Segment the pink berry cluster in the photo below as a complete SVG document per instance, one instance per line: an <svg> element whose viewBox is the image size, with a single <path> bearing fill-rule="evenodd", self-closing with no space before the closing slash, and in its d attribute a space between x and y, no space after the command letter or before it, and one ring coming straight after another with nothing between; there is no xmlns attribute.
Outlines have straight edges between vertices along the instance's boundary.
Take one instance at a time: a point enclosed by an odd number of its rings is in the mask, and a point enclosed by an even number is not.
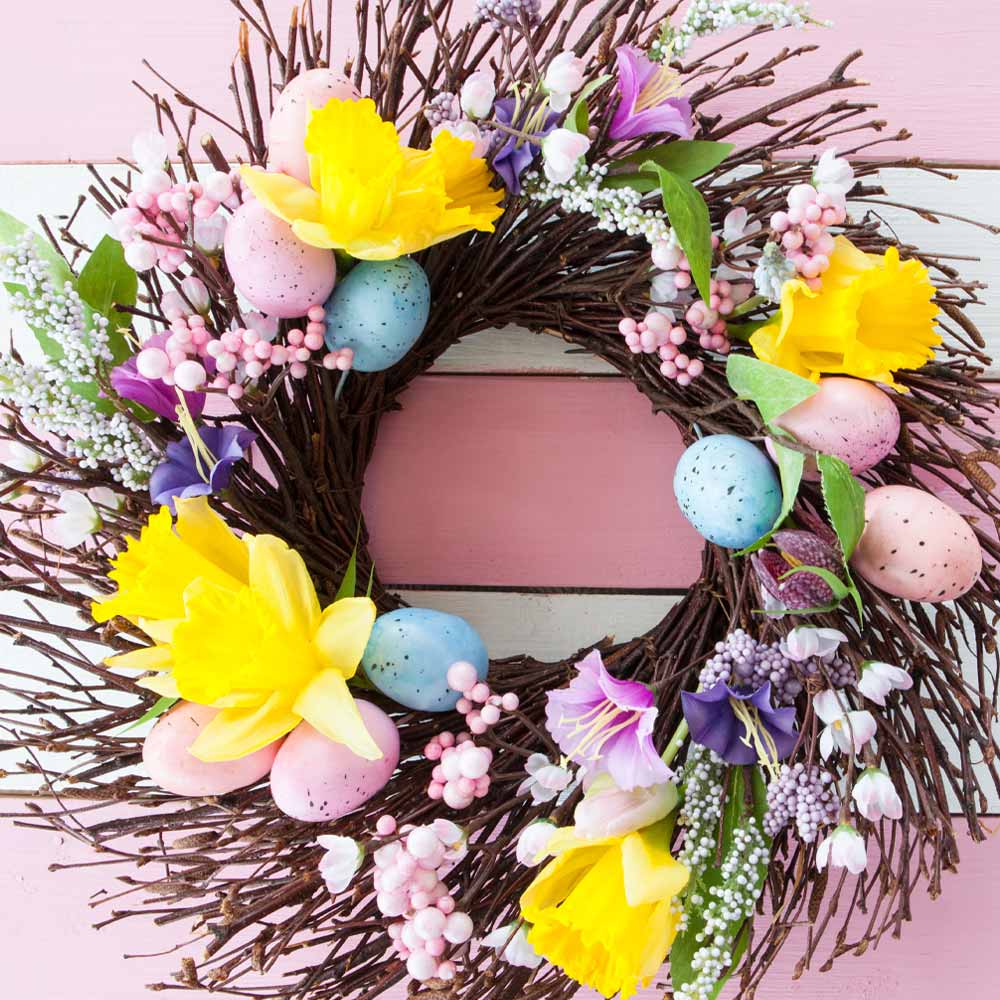
<svg viewBox="0 0 1000 1000"><path fill-rule="evenodd" d="M325 309L320 305L313 305L308 311L306 328L289 330L285 344L273 342L256 329L233 329L214 338L206 328L204 316L187 316L174 310L167 317L171 324L170 333L163 347L146 347L136 358L137 369L144 378L158 379L186 391L196 391L210 384L214 389L225 390L232 400L240 399L245 391L245 384L258 378L271 368L286 366L292 378L304 378L314 354L325 347ZM325 353L321 363L329 370L349 371L353 363L353 352L349 347ZM205 365L194 358L211 358L215 374L209 384Z"/></svg>
<svg viewBox="0 0 1000 1000"><path fill-rule="evenodd" d="M447 681L450 688L461 695L455 709L463 715L469 730L456 735L448 731L434 735L424 749L425 759L436 762L427 791L429 798L443 801L452 809L463 809L487 794L490 786L489 770L493 755L490 749L476 744L472 735L482 735L500 720L502 711L515 712L519 706L518 696L511 692L502 695L494 694L485 682L479 681L476 669L470 662L458 661L448 668Z"/></svg>
<svg viewBox="0 0 1000 1000"><path fill-rule="evenodd" d="M125 258L130 267L141 273L156 267L167 275L176 272L186 261L185 241L189 225L208 222L225 208L235 210L241 203L239 173L214 172L203 181L175 182L164 169L153 169L140 173L135 188L127 195L127 206L113 213L112 222L116 237L125 249Z"/></svg>
<svg viewBox="0 0 1000 1000"><path fill-rule="evenodd" d="M798 184L790 190L787 201L789 210L776 212L770 219L771 228L781 237L781 245L787 258L811 288L817 291L821 286L821 276L828 270L835 245L833 236L827 231L829 227L843 224L847 217L846 196L839 190L819 190L811 184Z"/></svg>
<svg viewBox="0 0 1000 1000"><path fill-rule="evenodd" d="M407 973L416 981L425 982L431 979L452 980L457 972L454 962L446 956L450 946L459 946L469 941L473 933L473 922L467 913L459 910L443 879L465 852L464 839L460 829L450 822L440 820L428 825L400 828L400 838L384 845L374 852L374 883L377 907L384 916L393 919L387 930L396 954L406 962ZM396 831L396 822L391 816L381 816L375 828L382 837L392 836Z"/></svg>

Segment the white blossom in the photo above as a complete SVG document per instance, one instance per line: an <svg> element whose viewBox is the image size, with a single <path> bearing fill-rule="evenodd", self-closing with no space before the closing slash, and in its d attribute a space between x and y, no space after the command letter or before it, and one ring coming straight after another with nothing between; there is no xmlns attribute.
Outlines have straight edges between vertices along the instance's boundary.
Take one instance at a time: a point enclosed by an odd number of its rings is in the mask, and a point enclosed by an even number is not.
<svg viewBox="0 0 1000 1000"><path fill-rule="evenodd" d="M893 690L908 690L913 686L913 680L909 673L902 668L878 661L866 661L862 666L862 673L857 685L862 694L871 701L881 706L885 705L886 696Z"/></svg>
<svg viewBox="0 0 1000 1000"><path fill-rule="evenodd" d="M832 867L846 868L851 874L857 875L865 871L867 864L867 847L864 839L858 831L848 824L840 824L820 845L817 852L817 866L820 871L824 870L828 864Z"/></svg>
<svg viewBox="0 0 1000 1000"><path fill-rule="evenodd" d="M671 782L625 791L617 787L607 774L602 773L595 779L574 811L574 821L576 832L585 839L599 839L622 836L654 824L669 814L677 804L678 796L676 786Z"/></svg>
<svg viewBox="0 0 1000 1000"><path fill-rule="evenodd" d="M828 149L822 155L813 173L813 184L819 192L834 196L845 197L854 185L855 175L849 161L844 158L838 157L836 149Z"/></svg>
<svg viewBox="0 0 1000 1000"><path fill-rule="evenodd" d="M166 139L159 131L149 130L135 136L132 143L132 155L141 173L152 172L163 169L169 159L171 152L170 145Z"/></svg>
<svg viewBox="0 0 1000 1000"><path fill-rule="evenodd" d="M506 924L495 929L480 941L481 945L494 949L504 961L511 965L534 969L541 964L542 958L528 941L525 925L521 924L515 928L515 924Z"/></svg>
<svg viewBox="0 0 1000 1000"><path fill-rule="evenodd" d="M843 702L844 696L837 691L830 689L821 692L814 697L812 704L819 718L826 724L820 736L819 746L822 757L826 760L836 748L845 754L856 755L874 736L877 730L877 724L873 715L867 711L851 711L845 708Z"/></svg>
<svg viewBox="0 0 1000 1000"><path fill-rule="evenodd" d="M565 128L555 128L542 141L543 169L547 178L553 183L564 184L576 174L580 160L590 148L590 138Z"/></svg>
<svg viewBox="0 0 1000 1000"><path fill-rule="evenodd" d="M802 662L815 657L828 661L834 657L840 644L847 641L847 636L839 630L831 628L821 628L806 626L800 626L791 630L783 644L784 651L789 658L797 662Z"/></svg>
<svg viewBox="0 0 1000 1000"><path fill-rule="evenodd" d="M74 490L64 490L55 503L62 513L51 519L50 526L51 533L55 542L64 548L72 548L81 544L102 527L102 520L90 499L85 493Z"/></svg>
<svg viewBox="0 0 1000 1000"><path fill-rule="evenodd" d="M757 293L775 303L780 303L783 289L786 282L796 277L797 272L793 263L787 258L780 245L774 242L767 242L754 273L754 280Z"/></svg>
<svg viewBox="0 0 1000 1000"><path fill-rule="evenodd" d="M555 798L569 786L572 780L571 772L564 766L550 762L546 755L541 753L532 753L524 766L528 776L518 787L518 795L530 790L533 802L537 804L548 802Z"/></svg>
<svg viewBox="0 0 1000 1000"><path fill-rule="evenodd" d="M16 441L10 440L3 442L0 451L0 464L18 472L29 473L36 471L46 460L36 451Z"/></svg>
<svg viewBox="0 0 1000 1000"><path fill-rule="evenodd" d="M571 51L563 51L553 58L545 73L543 83L549 95L549 103L552 110L558 112L568 109L573 96L583 85L585 78L585 62Z"/></svg>
<svg viewBox="0 0 1000 1000"><path fill-rule="evenodd" d="M343 891L349 887L362 862L364 851L354 838L334 835L324 835L317 838L318 845L324 848L326 852L319 865L319 870L330 892L335 894Z"/></svg>
<svg viewBox="0 0 1000 1000"><path fill-rule="evenodd" d="M486 71L480 70L471 74L462 86L460 94L460 105L463 112L470 118L483 118L488 116L491 112L496 95L496 89L493 75Z"/></svg>
<svg viewBox="0 0 1000 1000"><path fill-rule="evenodd" d="M876 767L868 767L862 774L853 787L852 796L861 814L867 819L874 822L884 818L895 820L901 819L903 811L902 802L889 776Z"/></svg>
<svg viewBox="0 0 1000 1000"><path fill-rule="evenodd" d="M521 833L518 839L515 850L516 856L519 862L526 867L537 867L546 856L546 848L557 828L555 824L544 820L529 824Z"/></svg>
<svg viewBox="0 0 1000 1000"><path fill-rule="evenodd" d="M474 122L466 118L455 121L444 121L432 129L432 137L436 137L441 131L446 131L463 141L467 141L473 144L472 157L483 158L489 147L489 141Z"/></svg>

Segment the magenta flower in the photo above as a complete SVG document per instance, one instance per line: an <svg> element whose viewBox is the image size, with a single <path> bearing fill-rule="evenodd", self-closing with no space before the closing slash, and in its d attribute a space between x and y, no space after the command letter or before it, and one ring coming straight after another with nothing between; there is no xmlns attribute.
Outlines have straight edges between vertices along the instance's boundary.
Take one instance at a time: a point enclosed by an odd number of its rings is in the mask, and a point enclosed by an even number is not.
<svg viewBox="0 0 1000 1000"><path fill-rule="evenodd" d="M752 555L752 564L762 591L772 601L768 610L778 611L797 610L824 606L833 602L835 597L830 585L814 573L805 572L789 573L798 566L813 566L828 570L842 579L843 565L838 544L812 531L786 529L774 533L772 539L778 550L766 548Z"/></svg>
<svg viewBox="0 0 1000 1000"><path fill-rule="evenodd" d="M619 46L616 51L620 100L611 123L610 134L613 139L624 140L644 135L668 133L689 140L694 132L690 100L680 96L680 75L669 66L651 61L639 50L630 46Z"/></svg>
<svg viewBox="0 0 1000 1000"><path fill-rule="evenodd" d="M578 673L568 687L548 692L546 711L547 728L564 754L593 773L606 771L620 789L627 790L659 784L671 779L671 772L654 748L652 736L657 710L653 693L640 682L613 679L604 666L600 653L594 650L576 665Z"/></svg>
<svg viewBox="0 0 1000 1000"><path fill-rule="evenodd" d="M139 374L134 356L112 369L110 376L111 385L120 398L135 402L163 417L175 421L178 402L177 390L160 379L148 379ZM192 416L196 418L202 413L206 398L205 392L185 392L184 397ZM163 348L169 335L164 333L152 335L144 344L145 348Z"/></svg>
<svg viewBox="0 0 1000 1000"><path fill-rule="evenodd" d="M796 712L794 707L773 709L770 699L770 683L766 683L755 691L744 692L730 688L724 681L720 681L705 692L682 692L682 707L693 741L713 750L727 762L736 765L756 764L760 758L758 747L773 747L766 756L775 755L777 759L764 762L774 764L790 755L796 746L798 735L795 730Z"/></svg>

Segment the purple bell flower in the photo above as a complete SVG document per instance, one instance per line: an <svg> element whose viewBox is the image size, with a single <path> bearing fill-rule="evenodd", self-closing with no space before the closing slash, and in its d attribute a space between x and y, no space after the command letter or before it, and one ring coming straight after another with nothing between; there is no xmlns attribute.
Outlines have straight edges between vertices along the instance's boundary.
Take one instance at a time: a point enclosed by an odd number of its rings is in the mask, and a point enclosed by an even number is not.
<svg viewBox="0 0 1000 1000"><path fill-rule="evenodd" d="M154 504L167 506L175 514L175 499L214 494L227 487L231 478L233 466L244 457L244 453L256 439L256 433L236 425L225 425L218 427L204 427L197 429L201 440L214 459L207 469L208 482L202 474L204 463L199 466L191 442L187 438L167 444L166 459L152 473L149 484L150 495Z"/></svg>
<svg viewBox="0 0 1000 1000"><path fill-rule="evenodd" d="M135 355L114 368L110 374L111 385L120 398L135 402L147 408L160 416L173 421L177 419L178 396L175 387L166 385L161 379L148 379L139 374ZM206 394L202 392L184 392L184 399L193 418L200 416L205 406ZM163 348L169 334L162 333L153 335L143 344L144 348Z"/></svg>
<svg viewBox="0 0 1000 1000"><path fill-rule="evenodd" d="M547 692L546 726L564 755L586 768L590 774L606 771L621 790L628 791L638 787L649 787L670 780L672 773L655 749L652 735L657 712L654 694L641 682L613 679L604 666L600 653L594 650L576 665L578 673L568 687Z"/></svg>
<svg viewBox="0 0 1000 1000"><path fill-rule="evenodd" d="M690 100L680 96L679 74L668 66L650 60L639 50L630 46L619 46L616 52L620 100L613 117L609 132L611 138L625 140L649 134L670 134L689 140L694 132Z"/></svg>
<svg viewBox="0 0 1000 1000"><path fill-rule="evenodd" d="M778 760L788 757L797 745L798 734L795 730L796 712L794 707L776 709L771 706L769 681L754 691L741 691L731 688L722 680L704 692L682 692L682 707L693 741L712 750L731 765L752 765L759 761L758 745L772 743ZM757 730L752 738L748 730L748 721Z"/></svg>
<svg viewBox="0 0 1000 1000"><path fill-rule="evenodd" d="M544 124L540 131L534 133L531 140L523 140L516 136L511 136L498 130L498 135L506 140L499 147L492 160L492 167L501 178L508 191L513 194L519 194L521 190L520 176L530 164L540 149L541 140L555 128L559 118L557 114L551 113L546 116ZM515 102L510 98L504 98L494 102L494 117L499 123L516 128L518 124L513 121Z"/></svg>

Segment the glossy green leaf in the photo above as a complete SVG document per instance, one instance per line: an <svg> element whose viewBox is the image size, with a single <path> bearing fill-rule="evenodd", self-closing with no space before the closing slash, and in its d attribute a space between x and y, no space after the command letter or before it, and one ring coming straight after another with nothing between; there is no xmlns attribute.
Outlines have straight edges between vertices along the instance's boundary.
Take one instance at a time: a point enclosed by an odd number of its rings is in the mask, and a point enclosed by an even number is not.
<svg viewBox="0 0 1000 1000"><path fill-rule="evenodd" d="M594 92L611 78L610 74L605 74L589 82L580 92L565 118L564 127L572 131L582 134L586 133L589 126L589 113L587 100Z"/></svg>
<svg viewBox="0 0 1000 1000"><path fill-rule="evenodd" d="M741 556L757 551L769 542L774 533L791 512L797 498L803 474L806 455L800 451L783 446L778 440L772 438L771 442L775 452L775 459L779 469L782 492L782 503L780 511L773 525L766 534L751 545L735 554Z"/></svg>
<svg viewBox="0 0 1000 1000"><path fill-rule="evenodd" d="M846 597L851 597L857 610L859 621L863 621L863 605L859 591L853 581L847 573L848 583L844 583L842 579L828 569L814 566L797 566L781 576L782 581L793 574L805 572L818 576L828 584L833 592L836 603L830 607L809 609L805 612L796 611L796 614L829 610L838 606Z"/></svg>
<svg viewBox="0 0 1000 1000"><path fill-rule="evenodd" d="M735 144L703 140L675 140L670 142L631 154L616 161L612 165L642 164L645 171L647 160L688 181L693 181L719 166L733 151Z"/></svg>
<svg viewBox="0 0 1000 1000"><path fill-rule="evenodd" d="M817 464L821 477L821 484L824 501L832 526L840 541L845 562L850 559L861 537L865 524L865 493L861 484L855 479L846 463L832 455L820 454L817 458Z"/></svg>
<svg viewBox="0 0 1000 1000"><path fill-rule="evenodd" d="M157 718L171 708L179 699L168 697L161 697L138 719L120 732L123 734Z"/></svg>
<svg viewBox="0 0 1000 1000"><path fill-rule="evenodd" d="M138 292L138 275L126 262L122 245L110 236L105 236L97 245L89 257L78 278L77 289L80 296L94 311L110 320L110 344L116 364L124 361L131 353L127 340L119 330L131 327L131 317L112 308L116 305L135 306Z"/></svg>
<svg viewBox="0 0 1000 1000"><path fill-rule="evenodd" d="M335 597L335 601L354 597L356 593L357 579L357 542L356 542L339 587Z"/></svg>
<svg viewBox="0 0 1000 1000"><path fill-rule="evenodd" d="M818 386L812 382L786 370L744 354L731 354L727 360L726 374L728 382L738 398L752 401L757 407L765 424L771 424L776 418L818 392Z"/></svg>
<svg viewBox="0 0 1000 1000"><path fill-rule="evenodd" d="M665 169L652 161L646 161L641 169L655 172L659 179L664 208L677 239L690 264L692 276L703 300L707 302L710 298L712 252L712 235L709 211L703 196L691 182Z"/></svg>
<svg viewBox="0 0 1000 1000"><path fill-rule="evenodd" d="M602 188L613 189L631 188L643 194L647 194L659 188L658 180L649 174L632 172L605 177L601 184Z"/></svg>

